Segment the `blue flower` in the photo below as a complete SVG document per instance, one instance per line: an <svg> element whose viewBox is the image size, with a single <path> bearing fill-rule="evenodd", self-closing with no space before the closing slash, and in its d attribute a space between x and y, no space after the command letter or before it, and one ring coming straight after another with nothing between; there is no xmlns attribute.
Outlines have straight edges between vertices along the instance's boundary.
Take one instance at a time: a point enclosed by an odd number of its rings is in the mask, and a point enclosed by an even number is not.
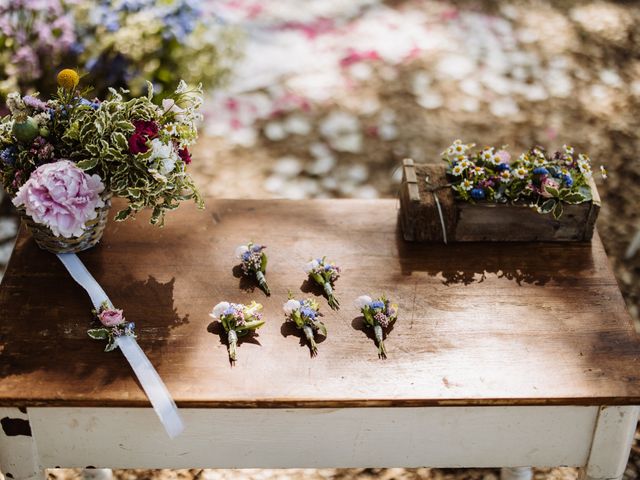
<svg viewBox="0 0 640 480"><path fill-rule="evenodd" d="M306 317L310 319L315 319L317 314L316 313L312 308L305 306L301 308L300 312L303 317Z"/></svg>
<svg viewBox="0 0 640 480"><path fill-rule="evenodd" d="M470 193L472 198L476 200L481 200L485 198L486 196L484 189L476 187L472 189Z"/></svg>
<svg viewBox="0 0 640 480"><path fill-rule="evenodd" d="M564 175L564 181L567 187L572 187L574 182L571 176L567 174L568 175Z"/></svg>
<svg viewBox="0 0 640 480"><path fill-rule="evenodd" d="M333 266L329 264L328 264L324 266L325 271L331 271L333 268Z"/></svg>
<svg viewBox="0 0 640 480"><path fill-rule="evenodd" d="M510 166L508 164L504 163L500 163L496 168L497 171L500 172L507 170L510 170Z"/></svg>
<svg viewBox="0 0 640 480"><path fill-rule="evenodd" d="M263 247L260 245L255 245L252 247L252 251L255 252L259 252L261 251Z"/></svg>
<svg viewBox="0 0 640 480"><path fill-rule="evenodd" d="M223 315L226 316L228 315L233 316L236 312L235 308L233 306L229 306L223 313Z"/></svg>
<svg viewBox="0 0 640 480"><path fill-rule="evenodd" d="M371 302L369 306L373 309L383 309L385 305L384 302L380 301L381 300L377 300L372 302Z"/></svg>
<svg viewBox="0 0 640 480"><path fill-rule="evenodd" d="M99 108L99 104L94 102L92 102L84 98L80 98L79 100L79 104L84 106L88 106L94 109L98 109Z"/></svg>
<svg viewBox="0 0 640 480"><path fill-rule="evenodd" d="M243 252L242 259L245 261L249 260L249 259L251 256L251 252L248 251L244 253Z"/></svg>
<svg viewBox="0 0 640 480"><path fill-rule="evenodd" d="M0 151L0 158L5 164L9 165L13 165L15 162L17 154L17 148L12 145Z"/></svg>
<svg viewBox="0 0 640 480"><path fill-rule="evenodd" d="M545 175L549 173L549 171L544 167L538 167L533 170L533 174L540 175Z"/></svg>

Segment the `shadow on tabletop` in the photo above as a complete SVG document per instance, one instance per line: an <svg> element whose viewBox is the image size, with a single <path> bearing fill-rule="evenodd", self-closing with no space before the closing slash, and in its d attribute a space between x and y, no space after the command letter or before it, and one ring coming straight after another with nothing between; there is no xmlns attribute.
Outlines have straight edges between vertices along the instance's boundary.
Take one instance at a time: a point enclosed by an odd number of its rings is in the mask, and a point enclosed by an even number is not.
<svg viewBox="0 0 640 480"><path fill-rule="evenodd" d="M88 295L70 276L54 254L40 250L30 237L22 248L22 255L13 258L16 263L12 268L21 271L32 265L39 265L39 274L35 276L11 275L3 289L3 295L11 295L10 305L16 305L13 321L0 322L0 378L42 371L49 380L56 378L76 383L90 377L100 379L94 383L106 385L119 379L134 378L126 361L119 352L104 353L105 341L89 339L86 331L100 325L92 316L92 306ZM109 281L105 289L116 308L123 308L126 320L135 323L138 343L157 369L161 364L162 356L152 354L165 345L173 330L189 323L189 315L180 315L174 305L174 278L164 283L151 276L143 281L135 281L125 276L117 282ZM119 272L102 272L101 263L95 261L100 255L99 246L79 255L97 280Z"/></svg>
<svg viewBox="0 0 640 480"><path fill-rule="evenodd" d="M441 277L444 285L482 283L490 277L502 278L515 281L518 285L527 284L543 286L553 279L567 281L580 276L594 268L593 251L585 242L463 242L446 244L434 242L412 242L404 240L399 224L396 234L396 245L402 274L409 276L417 272L424 272L433 277Z"/></svg>

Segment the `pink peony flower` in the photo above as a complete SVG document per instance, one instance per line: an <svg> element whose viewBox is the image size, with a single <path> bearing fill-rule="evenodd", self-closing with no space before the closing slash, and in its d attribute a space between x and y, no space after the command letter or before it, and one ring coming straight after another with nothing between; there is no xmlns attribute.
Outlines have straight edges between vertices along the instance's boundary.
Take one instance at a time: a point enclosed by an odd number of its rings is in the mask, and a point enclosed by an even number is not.
<svg viewBox="0 0 640 480"><path fill-rule="evenodd" d="M125 319L123 315L123 310L119 309L104 309L98 314L98 318L103 325L107 327L113 327L123 323Z"/></svg>
<svg viewBox="0 0 640 480"><path fill-rule="evenodd" d="M13 201L15 207L24 207L27 213L35 222L43 224L49 227L55 235L66 237L80 236L83 232L85 223L89 220L96 218L97 214L96 209L105 205L99 194L105 190L99 175L89 175L79 168L73 162L66 160L61 160L57 162L45 164L37 168L26 182L19 189Z"/></svg>
<svg viewBox="0 0 640 480"><path fill-rule="evenodd" d="M540 193L541 196L545 198L550 198L553 196L548 192L547 192L545 187L553 188L554 189L559 190L560 186L560 184L554 179L550 177L545 177L541 184Z"/></svg>

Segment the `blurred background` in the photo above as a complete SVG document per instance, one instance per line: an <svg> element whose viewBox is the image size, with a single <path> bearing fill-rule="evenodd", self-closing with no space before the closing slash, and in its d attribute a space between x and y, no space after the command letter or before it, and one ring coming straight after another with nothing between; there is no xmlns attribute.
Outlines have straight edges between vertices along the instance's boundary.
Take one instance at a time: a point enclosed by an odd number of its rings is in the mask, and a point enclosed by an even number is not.
<svg viewBox="0 0 640 480"><path fill-rule="evenodd" d="M400 179L399 161L408 155L419 162L438 162L440 153L456 138L482 145L506 145L516 154L536 144L554 151L566 143L592 156L595 169L604 164L610 177L598 185L603 205L598 225L628 307L639 330L640 254L625 259L625 251L640 226L640 159L640 4L630 1L579 1L281 0L0 0L0 96L12 90L51 92L58 68L77 67L101 97L110 86L128 88L134 96L144 91L144 80L151 80L159 91L172 89L180 78L206 86L204 119L191 170L204 194L217 197L364 198L395 197ZM115 471L119 478L288 478L445 478L497 479L498 470L384 470L216 471ZM0 208L0 271L9 257L18 224L5 197ZM536 472L537 478L578 478L574 468ZM626 478L640 478L640 450L635 445ZM77 471L53 471L57 479L78 476Z"/></svg>

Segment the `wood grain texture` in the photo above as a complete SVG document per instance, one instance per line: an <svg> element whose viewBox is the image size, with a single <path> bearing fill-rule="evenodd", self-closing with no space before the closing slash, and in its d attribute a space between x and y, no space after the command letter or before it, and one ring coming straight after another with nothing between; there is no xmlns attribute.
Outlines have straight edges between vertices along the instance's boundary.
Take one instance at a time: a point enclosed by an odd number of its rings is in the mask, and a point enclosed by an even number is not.
<svg viewBox="0 0 640 480"><path fill-rule="evenodd" d="M165 229L152 228L143 214L133 222L109 224L102 244L79 255L127 319L136 322L140 343L181 407L328 407L451 405L640 404L640 346L598 235L589 243L427 245L404 242L397 226L397 200L250 201L209 200L205 212L186 205L169 217ZM74 283L54 255L40 250L22 230L0 290L0 405L91 406L148 406L147 400L120 352L102 353L103 343L86 337L91 305L84 291ZM306 283L302 265L312 257L327 255L344 268L335 290L344 308L335 313L320 299L329 333L315 359L293 329L283 324L282 305L289 289L297 296L320 294ZM267 323L254 338L241 342L237 365L230 367L225 346L207 314L218 301L248 302L254 299L264 304ZM364 294L387 294L400 304L400 318L386 340L389 359L378 360L376 347L364 331L353 299ZM251 281L234 276L234 247L251 239L268 245L270 299Z"/></svg>

